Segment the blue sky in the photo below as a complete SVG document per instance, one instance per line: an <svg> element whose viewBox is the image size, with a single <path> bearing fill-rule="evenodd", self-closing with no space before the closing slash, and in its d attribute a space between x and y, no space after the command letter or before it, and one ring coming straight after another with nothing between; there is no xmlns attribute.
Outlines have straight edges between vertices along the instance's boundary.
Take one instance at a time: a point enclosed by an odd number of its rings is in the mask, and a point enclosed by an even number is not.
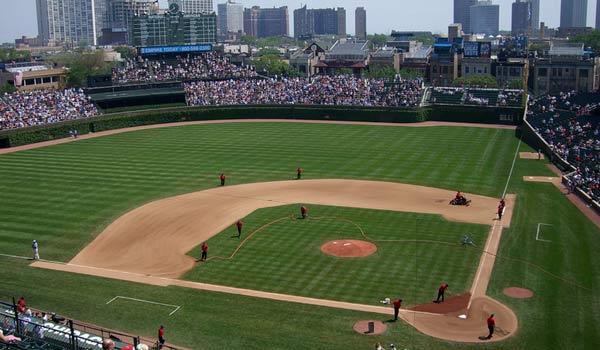
<svg viewBox="0 0 600 350"><path fill-rule="evenodd" d="M453 0L308 0L298 1L294 0L284 1L260 0L237 0L247 7L258 5L262 7L267 7L287 5L290 10L290 30L293 30L293 10L306 3L310 8L345 7L347 12L347 31L352 34L354 30L354 9L359 6L365 7L367 11L367 29L369 33L388 33L392 30L428 30L439 33L445 32L448 24L452 22ZM35 0L0 0L5 10L0 12L0 42L11 42L22 35L31 36L37 36ZM559 26L560 0L541 0L541 9L540 20L545 22L551 27ZM500 5L501 12L500 17L501 29L510 29L510 18L511 4L515 0L493 0L493 2ZM595 12L596 0L588 0L588 26L593 26L595 22ZM213 1L216 10L216 4L225 0ZM167 0L160 0L160 4L166 4Z"/></svg>

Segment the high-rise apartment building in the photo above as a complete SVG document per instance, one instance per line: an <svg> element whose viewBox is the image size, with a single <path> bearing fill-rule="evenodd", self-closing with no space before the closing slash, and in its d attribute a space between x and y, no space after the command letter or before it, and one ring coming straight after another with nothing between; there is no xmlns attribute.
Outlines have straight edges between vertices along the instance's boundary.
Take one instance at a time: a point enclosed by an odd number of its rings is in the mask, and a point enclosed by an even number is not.
<svg viewBox="0 0 600 350"><path fill-rule="evenodd" d="M366 39L367 35L366 24L366 11L364 7L357 7L355 11L355 36L361 39Z"/></svg>
<svg viewBox="0 0 600 350"><path fill-rule="evenodd" d="M209 14L214 12L212 0L168 0L169 5L172 3L176 3L181 11L185 14Z"/></svg>
<svg viewBox="0 0 600 350"><path fill-rule="evenodd" d="M540 29L540 0L529 0L527 1L531 3L532 11L531 19L532 23L532 27L535 31Z"/></svg>
<svg viewBox="0 0 600 350"><path fill-rule="evenodd" d="M294 36L299 37L317 35L326 35L328 34L344 36L346 35L346 12L344 8L339 8L335 9L331 8L325 9L307 9L306 4L305 6L294 11Z"/></svg>
<svg viewBox="0 0 600 350"><path fill-rule="evenodd" d="M218 31L222 34L243 32L244 21L243 17L244 13L244 9L242 4L236 3L230 0L225 3L217 5L218 15L217 19L217 23Z"/></svg>
<svg viewBox="0 0 600 350"><path fill-rule="evenodd" d="M587 19L587 0L561 0L560 28L565 28L586 27Z"/></svg>
<svg viewBox="0 0 600 350"><path fill-rule="evenodd" d="M595 27L596 29L600 29L600 0L597 0L596 8L596 12Z"/></svg>
<svg viewBox="0 0 600 350"><path fill-rule="evenodd" d="M532 3L526 0L516 0L512 5L511 31L512 35L525 35L530 33L533 29L533 13Z"/></svg>
<svg viewBox="0 0 600 350"><path fill-rule="evenodd" d="M481 1L477 4L470 7L470 24L472 33L482 33L488 35L498 35L499 31L499 5L493 4L491 0L486 1Z"/></svg>
<svg viewBox="0 0 600 350"><path fill-rule="evenodd" d="M36 7L38 26L38 33L39 37L43 42L51 45L64 43L76 44L84 42L89 44L96 45L101 28L97 26L98 21L95 17L95 4L94 0L36 0Z"/></svg>
<svg viewBox="0 0 600 350"><path fill-rule="evenodd" d="M244 9L244 31L246 34L256 38L261 38L273 36L289 36L289 19L287 6L283 6L278 8L260 8L258 5L253 7Z"/></svg>
<svg viewBox="0 0 600 350"><path fill-rule="evenodd" d="M479 2L476 0L454 0L454 23L462 23L462 28L465 33L471 33L470 7L477 4Z"/></svg>

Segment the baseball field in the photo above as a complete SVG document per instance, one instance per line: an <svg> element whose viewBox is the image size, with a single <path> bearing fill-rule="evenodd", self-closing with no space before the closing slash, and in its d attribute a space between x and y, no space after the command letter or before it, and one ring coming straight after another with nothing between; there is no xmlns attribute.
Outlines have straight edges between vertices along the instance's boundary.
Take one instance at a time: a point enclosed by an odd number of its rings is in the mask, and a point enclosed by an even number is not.
<svg viewBox="0 0 600 350"><path fill-rule="evenodd" d="M165 324L168 342L195 349L366 349L379 342L409 349L595 349L600 343L597 289L600 281L598 227L583 215L564 193L550 183L526 182L524 176L556 177L543 160L519 158L518 153L533 151L516 137L513 129L457 125L399 126L319 123L229 122L136 130L0 155L0 266L2 273L1 296L25 295L30 305L103 326L152 337L159 324ZM498 320L499 335L490 341L460 337L452 342L453 324L432 322L427 328L414 320L415 313L403 312L401 322L387 322L387 331L377 335L358 334L352 327L361 320L390 320L379 301L387 297L404 299L403 308L418 307L435 299L440 283L450 283L449 297L470 293L481 278L481 261L493 256L483 294L513 311L519 323L509 326ZM366 257L344 258L323 253L322 245L343 240L371 242L377 249ZM458 189L474 202L468 207L455 207L447 204ZM31 240L38 240L45 266L18 257L31 257ZM534 295L520 300L502 293L508 287L526 288ZM494 221L498 199L509 195L507 216ZM196 262L203 241L209 242L209 262ZM474 303L480 313L494 312L496 304ZM493 235L501 240L496 254L486 249ZM300 204L309 207L309 218L298 220ZM245 227L239 239L233 223L242 218ZM460 239L467 234L475 244L463 246ZM227 174L226 186L219 188L220 173ZM181 306L175 313L168 307L143 301ZM295 180L297 167L305 169L301 180ZM473 330L485 335L486 326Z"/></svg>

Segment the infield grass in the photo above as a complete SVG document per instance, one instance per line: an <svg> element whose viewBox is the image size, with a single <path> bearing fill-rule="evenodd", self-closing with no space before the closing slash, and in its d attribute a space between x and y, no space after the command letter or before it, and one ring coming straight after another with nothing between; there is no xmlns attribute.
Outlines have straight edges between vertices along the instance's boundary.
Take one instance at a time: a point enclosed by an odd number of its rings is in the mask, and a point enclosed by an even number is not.
<svg viewBox="0 0 600 350"><path fill-rule="evenodd" d="M403 298L406 306L429 302L437 296L437 289L442 282L450 283L452 294L461 294L469 291L481 254L481 248L460 246L460 239L466 233L482 246L486 240L490 226L473 225L450 222L437 215L432 215L310 205L311 217L305 220L290 218L292 213L297 214L299 204L280 207L260 209L244 219L244 233L248 235L277 218L288 218L268 226L252 236L231 260L214 259L200 264L186 275L186 279L215 284L323 299L369 304L376 303L385 298ZM377 251L372 255L362 258L342 258L330 256L321 252L320 247L328 241L351 239L369 241L377 245ZM237 238L237 228L233 226L208 241L211 256L229 257L240 244L241 240ZM201 252L197 249L191 253L198 258ZM415 242L418 240L428 240L433 242Z"/></svg>

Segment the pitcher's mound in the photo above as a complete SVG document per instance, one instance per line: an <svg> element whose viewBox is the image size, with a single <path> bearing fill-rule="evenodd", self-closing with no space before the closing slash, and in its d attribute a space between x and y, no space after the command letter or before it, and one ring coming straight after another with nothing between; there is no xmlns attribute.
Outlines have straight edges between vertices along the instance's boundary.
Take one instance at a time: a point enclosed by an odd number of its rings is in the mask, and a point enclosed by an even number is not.
<svg viewBox="0 0 600 350"><path fill-rule="evenodd" d="M523 299L532 297L534 293L531 290L523 288L515 287L504 288L503 293L506 295L513 298Z"/></svg>
<svg viewBox="0 0 600 350"><path fill-rule="evenodd" d="M377 247L373 244L369 242L356 240L338 240L332 241L326 243L321 246L321 250L323 253L337 257L351 258L354 257L365 257L371 255L377 251Z"/></svg>
<svg viewBox="0 0 600 350"><path fill-rule="evenodd" d="M357 333L369 335L374 335L383 333L387 329L387 325L381 321L373 320L363 320L365 321L360 321L355 324L353 328ZM372 332L370 332L369 327L369 323L372 322L374 327Z"/></svg>

